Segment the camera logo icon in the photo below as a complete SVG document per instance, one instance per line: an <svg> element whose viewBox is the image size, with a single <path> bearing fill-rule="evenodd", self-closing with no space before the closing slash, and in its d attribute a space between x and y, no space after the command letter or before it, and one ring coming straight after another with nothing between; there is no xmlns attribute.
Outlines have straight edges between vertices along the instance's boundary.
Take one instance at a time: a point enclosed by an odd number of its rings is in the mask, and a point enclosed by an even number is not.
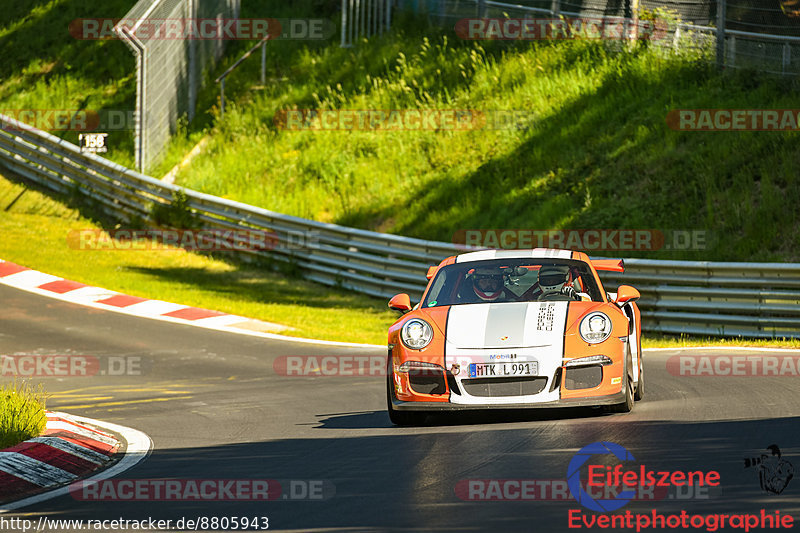
<svg viewBox="0 0 800 533"><path fill-rule="evenodd" d="M765 448L771 452L770 454L763 453L760 457L756 457L744 458L744 468L758 468L759 482L762 489L766 492L772 494L779 494L783 492L793 477L794 471L793 465L789 462L783 459L781 452L778 446L774 444Z"/></svg>

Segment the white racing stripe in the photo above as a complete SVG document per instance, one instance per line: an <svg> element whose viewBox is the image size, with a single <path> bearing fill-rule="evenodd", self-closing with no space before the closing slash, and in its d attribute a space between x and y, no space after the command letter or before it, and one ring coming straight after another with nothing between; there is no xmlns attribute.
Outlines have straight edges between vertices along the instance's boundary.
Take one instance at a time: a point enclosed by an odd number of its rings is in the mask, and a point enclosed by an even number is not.
<svg viewBox="0 0 800 533"><path fill-rule="evenodd" d="M466 393L462 381L469 378L469 363L499 362L498 356L514 358L505 360L511 362L523 362L536 361L538 365L538 375L552 378L557 368L561 366L562 360L568 302L517 302L511 303L462 305L451 306L446 327L445 365L449 370L453 364L460 364L461 370L455 378L463 395L451 394L451 403L464 404L497 404L536 403L559 400L559 389L550 392L546 390L534 395L496 397L472 396Z"/></svg>
<svg viewBox="0 0 800 533"><path fill-rule="evenodd" d="M489 309L492 304L469 304L467 305L455 305L450 308L447 319L445 335L449 353L450 344L456 348L484 348L486 325L488 321ZM494 304L497 305L514 305L510 304Z"/></svg>
<svg viewBox="0 0 800 533"><path fill-rule="evenodd" d="M464 254L457 256L456 263L462 263L498 259L526 258L555 259L572 259L572 250L567 250L540 248L535 249L515 250L498 250L494 249L478 251Z"/></svg>
<svg viewBox="0 0 800 533"><path fill-rule="evenodd" d="M468 349L505 348L553 345L563 346L563 339L566 323L568 302L511 302L507 303L455 305L450 308L446 328L447 348Z"/></svg>

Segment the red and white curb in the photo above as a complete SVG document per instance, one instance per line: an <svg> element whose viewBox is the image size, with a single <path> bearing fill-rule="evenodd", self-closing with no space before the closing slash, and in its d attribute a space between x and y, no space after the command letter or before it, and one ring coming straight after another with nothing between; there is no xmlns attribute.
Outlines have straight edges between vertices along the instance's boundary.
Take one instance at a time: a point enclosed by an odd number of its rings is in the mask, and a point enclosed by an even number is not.
<svg viewBox="0 0 800 533"><path fill-rule="evenodd" d="M286 326L196 307L128 295L113 291L80 283L37 271L17 264L0 259L0 283L9 286L37 294L89 307L141 317L195 326L215 330L279 340L337 346L360 347L374 348L376 345L317 340L281 335L274 333L293 329Z"/></svg>
<svg viewBox="0 0 800 533"><path fill-rule="evenodd" d="M110 468L99 473L91 479L106 479L134 465L146 457L152 447L151 439L140 431L112 424L56 412L47 411L47 426L41 436L28 440L10 448L0 451L0 513L22 507L67 493L69 484L111 464L122 453L122 458Z"/></svg>

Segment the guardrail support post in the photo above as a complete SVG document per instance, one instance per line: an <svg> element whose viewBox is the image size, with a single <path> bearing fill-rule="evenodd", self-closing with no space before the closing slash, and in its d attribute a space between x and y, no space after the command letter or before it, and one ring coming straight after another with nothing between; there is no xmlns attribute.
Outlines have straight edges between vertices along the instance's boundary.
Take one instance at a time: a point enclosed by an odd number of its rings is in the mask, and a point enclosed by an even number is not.
<svg viewBox="0 0 800 533"><path fill-rule="evenodd" d="M782 71L785 75L787 73L791 62L791 45L787 42L783 45L782 64Z"/></svg>
<svg viewBox="0 0 800 533"><path fill-rule="evenodd" d="M681 33L679 24L678 26L677 24L673 38L672 46L673 50L677 50L678 49Z"/></svg>

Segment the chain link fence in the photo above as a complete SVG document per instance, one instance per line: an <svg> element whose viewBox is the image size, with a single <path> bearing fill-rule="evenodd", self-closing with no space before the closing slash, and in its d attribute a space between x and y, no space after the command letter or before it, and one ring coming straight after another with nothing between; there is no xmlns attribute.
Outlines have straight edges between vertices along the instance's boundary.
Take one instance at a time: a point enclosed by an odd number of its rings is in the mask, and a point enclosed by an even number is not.
<svg viewBox="0 0 800 533"><path fill-rule="evenodd" d="M341 47L350 47L360 39L383 33L391 27L394 0L342 0Z"/></svg>
<svg viewBox="0 0 800 533"><path fill-rule="evenodd" d="M452 28L461 20L472 18L545 18L570 17L622 19L629 25L640 19L660 19L662 33L655 43L665 49L692 50L698 52L698 56L717 63L719 67L740 69L745 68L786 75L800 75L800 2L796 0L518 0L514 3L489 0L396 0L398 9L427 15L431 22Z"/></svg>
<svg viewBox="0 0 800 533"><path fill-rule="evenodd" d="M137 79L135 142L135 158L138 169L143 172L151 168L161 157L170 137L176 130L179 117L185 116L191 121L194 115L198 92L208 72L222 55L225 41L222 37L209 39L184 38L159 30L162 25L177 22L180 27L189 27L199 21L231 19L239 17L239 0L140 0L115 27L117 34L129 45L136 57Z"/></svg>

